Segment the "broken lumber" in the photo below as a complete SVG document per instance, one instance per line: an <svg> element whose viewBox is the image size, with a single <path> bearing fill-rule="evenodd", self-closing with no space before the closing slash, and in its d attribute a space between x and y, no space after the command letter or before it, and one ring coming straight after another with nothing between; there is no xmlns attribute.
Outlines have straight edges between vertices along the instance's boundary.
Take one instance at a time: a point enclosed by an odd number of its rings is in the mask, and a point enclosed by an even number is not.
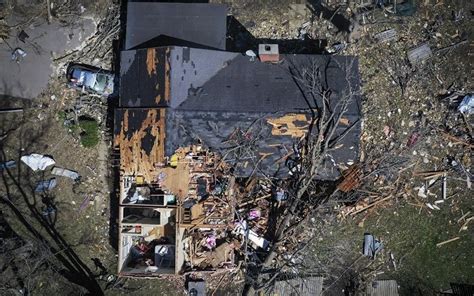
<svg viewBox="0 0 474 296"><path fill-rule="evenodd" d="M412 175L417 176L422 176L426 178L431 178L435 177L440 176L446 173L446 171L442 170L440 171L430 171L416 172Z"/></svg>
<svg viewBox="0 0 474 296"><path fill-rule="evenodd" d="M267 194L267 195L262 196L258 198L239 204L239 208L243 207L249 204L254 203L260 200L267 198L271 196L271 194Z"/></svg>
<svg viewBox="0 0 474 296"><path fill-rule="evenodd" d="M474 216L471 217L465 220L465 222L461 227L459 231L460 232L464 230L467 230L468 229L468 225L474 218Z"/></svg>
<svg viewBox="0 0 474 296"><path fill-rule="evenodd" d="M353 216L370 208L376 205L393 197L394 196L390 195L386 197L378 200L374 202L363 208L351 213L352 217Z"/></svg>
<svg viewBox="0 0 474 296"><path fill-rule="evenodd" d="M456 237L455 237L451 239L441 242L436 244L437 247L441 247L441 246L455 241L460 239L460 237L458 236Z"/></svg>
<svg viewBox="0 0 474 296"><path fill-rule="evenodd" d="M9 113L22 112L23 110L23 108L12 108L10 109L0 109L0 113Z"/></svg>
<svg viewBox="0 0 474 296"><path fill-rule="evenodd" d="M462 216L462 217L458 219L457 223L459 223L468 216L471 212L469 210L467 213Z"/></svg>
<svg viewBox="0 0 474 296"><path fill-rule="evenodd" d="M354 165L342 173L344 178L343 181L339 184L337 188L342 191L347 193L348 192L359 187L360 186L360 182L363 176L363 174L359 166L355 165Z"/></svg>
<svg viewBox="0 0 474 296"><path fill-rule="evenodd" d="M444 137L454 142L456 143L454 144L460 144L466 146L467 146L470 148L474 148L474 145L467 142L457 137L452 135L447 132L440 129L438 129Z"/></svg>

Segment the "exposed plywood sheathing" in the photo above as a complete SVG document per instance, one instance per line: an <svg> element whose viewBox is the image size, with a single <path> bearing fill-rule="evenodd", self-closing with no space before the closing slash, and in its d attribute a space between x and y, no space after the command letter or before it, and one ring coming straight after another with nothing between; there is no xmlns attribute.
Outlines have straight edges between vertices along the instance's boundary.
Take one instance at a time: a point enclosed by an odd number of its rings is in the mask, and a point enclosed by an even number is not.
<svg viewBox="0 0 474 296"><path fill-rule="evenodd" d="M279 136L283 136L287 135L296 138L300 138L304 136L308 130L309 124L309 120L306 114L287 114L280 117L267 119L267 121L272 127L272 132L271 130L272 135Z"/></svg>
<svg viewBox="0 0 474 296"><path fill-rule="evenodd" d="M156 74L156 65L158 62L156 59L156 55L155 48L148 48L147 51L147 59L146 57L147 71L149 76Z"/></svg>
<svg viewBox="0 0 474 296"><path fill-rule="evenodd" d="M170 77L170 48L153 48L141 49L134 51L125 51L121 53L120 105L124 107L138 107L142 108L167 107L170 99L171 88Z"/></svg>
<svg viewBox="0 0 474 296"><path fill-rule="evenodd" d="M164 92L160 91L160 89L163 85L160 84L158 80L155 87L159 94L155 98L155 103L160 104L163 98L168 104L170 97L170 63L169 59L170 53L170 49L166 47L165 53L163 59L165 60L160 61L156 52L157 48L148 48L147 51L147 70L149 75L151 76L156 74L156 66L160 64L160 63L164 63L164 68L165 74L164 78ZM162 96L163 93L163 97Z"/></svg>
<svg viewBox="0 0 474 296"><path fill-rule="evenodd" d="M128 133L129 127L128 121L129 122L128 118L129 114L127 110L124 114L124 118L122 122L122 126L124 133ZM120 143L116 143L116 146L120 145L118 144Z"/></svg>
<svg viewBox="0 0 474 296"><path fill-rule="evenodd" d="M187 163L180 161L176 168L166 167L159 170L160 172L164 173L165 177L161 185L164 189L168 190L174 194L179 198L184 198L188 194L189 178L189 167Z"/></svg>
<svg viewBox="0 0 474 296"><path fill-rule="evenodd" d="M164 98L166 102L169 102L170 100L170 59L170 49L168 48L166 49L165 60L165 83Z"/></svg>
<svg viewBox="0 0 474 296"><path fill-rule="evenodd" d="M349 126L350 124L350 120L348 118L344 117L342 117L341 119L340 117L339 124L346 126Z"/></svg>
<svg viewBox="0 0 474 296"><path fill-rule="evenodd" d="M123 112L122 120L119 131L116 131L114 145L120 149L120 166L122 174L138 176L143 176L145 183L151 183L155 180L157 172L156 166L163 163L165 158L164 152L165 130L165 109L127 109L120 111Z"/></svg>

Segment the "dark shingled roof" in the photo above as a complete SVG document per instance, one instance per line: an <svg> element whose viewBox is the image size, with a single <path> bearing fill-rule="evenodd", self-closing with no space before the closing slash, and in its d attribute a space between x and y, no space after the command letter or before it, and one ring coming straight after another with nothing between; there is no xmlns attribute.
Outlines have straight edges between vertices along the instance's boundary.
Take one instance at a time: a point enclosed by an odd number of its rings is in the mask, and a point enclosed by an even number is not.
<svg viewBox="0 0 474 296"><path fill-rule="evenodd" d="M292 112L304 110L308 110L308 101L293 77L306 68L319 69L321 73L325 71L327 87L332 90L332 96L336 99L351 91L357 93L359 89L358 61L355 57L343 56L303 55L280 55L282 61L278 64L263 63L257 60L253 61L248 57L238 53L213 51L202 49L175 47L170 51L171 79L171 107L183 110L231 112L274 112L283 111ZM349 114L354 115L359 115L361 111L356 97L349 107Z"/></svg>
<svg viewBox="0 0 474 296"><path fill-rule="evenodd" d="M121 51L120 84L120 107L163 107L168 106L170 90L169 71L169 48L149 48L149 49L126 51Z"/></svg>
<svg viewBox="0 0 474 296"><path fill-rule="evenodd" d="M319 169L321 179L335 179L340 176L338 165L346 166L357 159L361 126L359 119L361 115L359 89L358 59L353 57L310 55L281 55L282 61L277 64L263 63L238 53L175 46L127 51L122 53L121 84L121 107L162 107L167 109L164 148L166 156L172 155L177 148L201 141L206 146L227 155L226 160L237 164L237 175L246 176L252 173L272 175L279 177L287 176L288 170L284 158L301 138L301 134L292 132L279 134L280 129L284 131L307 126L308 122L304 120L295 120L292 127L284 125L276 129L269 120L297 113L309 115L309 106L314 107L316 101L321 106L321 97L312 98L308 92L308 88L297 82L296 77L306 70L315 69L322 79L317 83L331 90L330 99L332 109L342 98L351 97L344 123L339 124L335 137L345 134L339 146L328 155L323 168ZM254 148L251 154L226 153L236 143L229 137L236 132L240 132L250 139Z"/></svg>
<svg viewBox="0 0 474 296"><path fill-rule="evenodd" d="M139 47L143 44L157 37L162 36L173 38L203 46L204 47L225 50L226 38L226 28L227 6L219 4L187 3L167 3L145 2L129 2L127 10L127 19L126 30L125 49L130 49ZM171 45L169 44L155 44L155 46Z"/></svg>
<svg viewBox="0 0 474 296"><path fill-rule="evenodd" d="M252 173L277 177L288 177L286 158L301 138L289 134L281 135L272 134L273 126L268 123L269 119L283 117L288 114L284 112L273 113L192 111L186 110L170 110L166 117L166 131L165 154L171 156L177 148L201 142L205 146L222 154L229 163L236 164L236 175L243 177L248 176ZM328 180L336 179L341 175L336 164L346 166L348 162L355 162L358 156L361 125L358 116L345 116L352 126L340 124L334 137L336 138L344 133L350 126L350 132L340 140L338 146L327 157L323 165L319 170L318 178ZM245 142L252 149L245 151L233 148ZM308 124L303 121L294 123L302 128ZM311 116L307 114L308 121Z"/></svg>

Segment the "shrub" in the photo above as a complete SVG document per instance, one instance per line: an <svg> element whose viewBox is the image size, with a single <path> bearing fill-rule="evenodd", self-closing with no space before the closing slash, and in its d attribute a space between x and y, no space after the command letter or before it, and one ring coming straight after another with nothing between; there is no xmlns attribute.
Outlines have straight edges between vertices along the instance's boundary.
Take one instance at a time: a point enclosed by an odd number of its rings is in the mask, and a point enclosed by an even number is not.
<svg viewBox="0 0 474 296"><path fill-rule="evenodd" d="M84 147L88 148L93 147L97 145L99 141L99 126L96 120L86 117L80 117L79 120L79 126L81 130L80 136L81 138L81 143Z"/></svg>

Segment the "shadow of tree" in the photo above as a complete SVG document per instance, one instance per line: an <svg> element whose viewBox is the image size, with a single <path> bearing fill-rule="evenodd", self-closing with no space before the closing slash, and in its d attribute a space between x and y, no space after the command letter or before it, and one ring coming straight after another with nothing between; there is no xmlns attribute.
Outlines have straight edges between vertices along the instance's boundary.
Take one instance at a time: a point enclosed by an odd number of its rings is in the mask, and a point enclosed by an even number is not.
<svg viewBox="0 0 474 296"><path fill-rule="evenodd" d="M40 246L48 250L51 255L47 261L53 271L61 276L69 282L77 285L85 289L88 295L103 295L102 289L96 280L94 274L76 253L47 217L41 211L41 198L53 198L47 195L42 197L35 193L35 182L44 178L44 173L39 174L32 174L30 169L24 170L20 160L21 156L37 147L41 142L41 138L45 135L49 128L48 124L39 124L33 131L26 118L32 114L28 111L24 111L22 119L18 122L1 119L1 127L2 133L11 129L14 124L19 130L17 135L19 141L12 144L7 144L8 134L0 141L0 162L5 162L16 156L16 169L5 168L1 170L0 205L12 215L4 218L17 228L21 228L23 241L37 241Z"/></svg>

